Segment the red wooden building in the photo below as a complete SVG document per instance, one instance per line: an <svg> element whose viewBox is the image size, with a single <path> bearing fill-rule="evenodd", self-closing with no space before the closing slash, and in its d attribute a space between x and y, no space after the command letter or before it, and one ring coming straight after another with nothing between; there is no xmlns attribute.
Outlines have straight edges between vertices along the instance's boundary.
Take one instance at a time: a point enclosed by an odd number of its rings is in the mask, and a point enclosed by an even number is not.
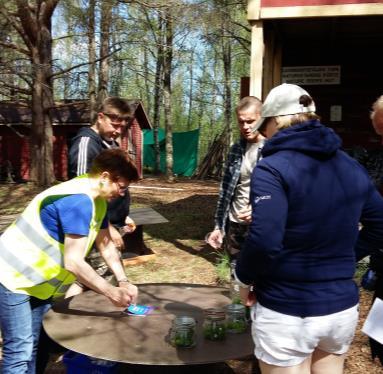
<svg viewBox="0 0 383 374"><path fill-rule="evenodd" d="M383 49L383 1L369 0L249 0L247 17L252 29L252 44L250 77L247 89L243 87L242 94L250 94L264 99L271 88L284 82L301 85L312 95L316 103L318 114L322 117L323 123L333 128L342 137L345 149L359 145L369 148L379 147L381 139L373 132L369 117L370 106L383 92L383 74L380 54Z"/></svg>
<svg viewBox="0 0 383 374"><path fill-rule="evenodd" d="M11 178L17 181L27 181L29 177L29 137L31 122L31 110L28 106L12 101L1 101L0 106L0 179L5 180ZM57 107L52 110L54 144L53 145L54 169L56 180L67 180L67 154L71 138L76 134L80 127L89 126L89 115L88 102L84 101L67 101L58 103ZM142 129L151 129L151 123L140 100L129 100L135 107L134 117L128 128L122 135L120 141L121 147L126 150L135 161L142 179L143 143Z"/></svg>

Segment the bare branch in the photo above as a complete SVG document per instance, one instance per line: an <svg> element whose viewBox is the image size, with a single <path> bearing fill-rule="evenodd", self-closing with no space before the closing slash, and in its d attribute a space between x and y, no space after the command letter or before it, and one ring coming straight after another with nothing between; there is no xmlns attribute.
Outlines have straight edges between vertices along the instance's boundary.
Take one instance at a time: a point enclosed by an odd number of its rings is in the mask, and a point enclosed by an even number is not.
<svg viewBox="0 0 383 374"><path fill-rule="evenodd" d="M138 4L146 8L155 9L164 9L169 7L172 6L171 1L165 2L162 1L158 2L149 2L137 0L118 0L119 3L127 4L131 4L133 3Z"/></svg>
<svg viewBox="0 0 383 374"><path fill-rule="evenodd" d="M30 54L29 50L24 49L20 47L13 43L5 43L1 41L0 40L0 45L8 49L16 50L17 51L29 57L30 57L31 54Z"/></svg>
<svg viewBox="0 0 383 374"><path fill-rule="evenodd" d="M10 89L12 89L16 91L27 95L31 95L32 91L32 90L22 88L16 85L14 85L7 83L3 81L0 81L0 86L3 87Z"/></svg>
<svg viewBox="0 0 383 374"><path fill-rule="evenodd" d="M247 27L244 23L236 22L238 21L231 20L231 21L234 25L238 26L243 29L250 34L251 32L251 28Z"/></svg>
<svg viewBox="0 0 383 374"><path fill-rule="evenodd" d="M18 15L14 13L10 13L5 7L0 7L0 14L2 14L21 37L28 48L32 47L29 39L27 38L25 33L22 27L17 23L16 19Z"/></svg>
<svg viewBox="0 0 383 374"><path fill-rule="evenodd" d="M113 51L107 55L101 58L95 60L82 63L72 66L68 68L52 74L48 77L50 78L54 78L58 76L62 75L82 66L88 65L92 63L96 63L97 62L105 59L120 51L122 49L120 48Z"/></svg>
<svg viewBox="0 0 383 374"><path fill-rule="evenodd" d="M0 75L10 74L15 75L19 78L23 80L24 82L28 84L28 86L32 87L32 82L33 81L29 80L30 75L26 74L23 74L10 67L7 67L7 69L3 69L4 71L4 73L0 73Z"/></svg>

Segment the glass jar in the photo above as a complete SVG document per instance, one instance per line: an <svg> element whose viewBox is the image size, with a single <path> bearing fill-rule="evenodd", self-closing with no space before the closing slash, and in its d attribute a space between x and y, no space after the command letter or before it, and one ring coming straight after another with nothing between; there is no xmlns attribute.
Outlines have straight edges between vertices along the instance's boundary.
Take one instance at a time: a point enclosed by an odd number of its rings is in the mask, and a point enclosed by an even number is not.
<svg viewBox="0 0 383 374"><path fill-rule="evenodd" d="M174 319L172 325L170 332L170 342L174 347L178 347L189 348L195 346L196 342L196 337L195 332L196 322L193 317L185 316L179 316Z"/></svg>
<svg viewBox="0 0 383 374"><path fill-rule="evenodd" d="M246 312L246 308L244 305L240 304L231 304L226 307L227 321L227 331L231 333L241 333L245 332L247 327Z"/></svg>
<svg viewBox="0 0 383 374"><path fill-rule="evenodd" d="M224 340L226 336L226 323L225 319L226 319L225 311L221 309L210 308L204 311L204 316L203 333L205 338L209 340L215 341L220 340Z"/></svg>

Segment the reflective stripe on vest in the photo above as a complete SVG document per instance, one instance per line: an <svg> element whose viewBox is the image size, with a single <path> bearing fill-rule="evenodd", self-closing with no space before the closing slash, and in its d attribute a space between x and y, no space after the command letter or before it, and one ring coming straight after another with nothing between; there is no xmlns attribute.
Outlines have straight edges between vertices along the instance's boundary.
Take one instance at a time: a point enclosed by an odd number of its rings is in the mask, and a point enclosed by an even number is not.
<svg viewBox="0 0 383 374"><path fill-rule="evenodd" d="M60 249L52 245L52 244L45 240L45 238L36 231L31 224L30 224L24 219L25 218L21 216L16 220L15 224L24 234L28 236L31 241L38 247L53 259L57 264L61 266L62 258Z"/></svg>
<svg viewBox="0 0 383 374"><path fill-rule="evenodd" d="M30 279L32 284L38 284L44 282L45 278L31 267L27 264L21 262L19 258L15 256L12 252L9 251L7 247L3 245L3 244L0 238L0 256L5 262L11 266L17 271L22 274L29 279Z"/></svg>
<svg viewBox="0 0 383 374"><path fill-rule="evenodd" d="M93 205L92 216L85 255L91 248L106 212L106 202L101 199L93 200L90 194L90 187L89 180L85 175L50 188L36 196L20 216L4 233L0 238L0 283L12 291L25 293L43 299L53 296L55 297L63 295L75 279L74 275L65 269L63 263L63 257L64 245L53 239L47 232L43 226L39 214L42 202L48 197L75 194L87 194L91 200Z"/></svg>

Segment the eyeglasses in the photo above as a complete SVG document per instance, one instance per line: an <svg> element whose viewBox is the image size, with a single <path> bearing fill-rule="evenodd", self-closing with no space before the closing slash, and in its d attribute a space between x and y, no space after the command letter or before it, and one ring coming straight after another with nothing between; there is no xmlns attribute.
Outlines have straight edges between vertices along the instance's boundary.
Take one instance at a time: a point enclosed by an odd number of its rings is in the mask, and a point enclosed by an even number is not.
<svg viewBox="0 0 383 374"><path fill-rule="evenodd" d="M118 123L127 122L129 121L131 117L127 116L121 116L117 114L113 113L102 112L102 114L103 114L108 117L111 121L111 122Z"/></svg>
<svg viewBox="0 0 383 374"><path fill-rule="evenodd" d="M118 186L119 192L123 192L124 193L128 190L128 186L127 186L123 183L116 181L113 182Z"/></svg>

